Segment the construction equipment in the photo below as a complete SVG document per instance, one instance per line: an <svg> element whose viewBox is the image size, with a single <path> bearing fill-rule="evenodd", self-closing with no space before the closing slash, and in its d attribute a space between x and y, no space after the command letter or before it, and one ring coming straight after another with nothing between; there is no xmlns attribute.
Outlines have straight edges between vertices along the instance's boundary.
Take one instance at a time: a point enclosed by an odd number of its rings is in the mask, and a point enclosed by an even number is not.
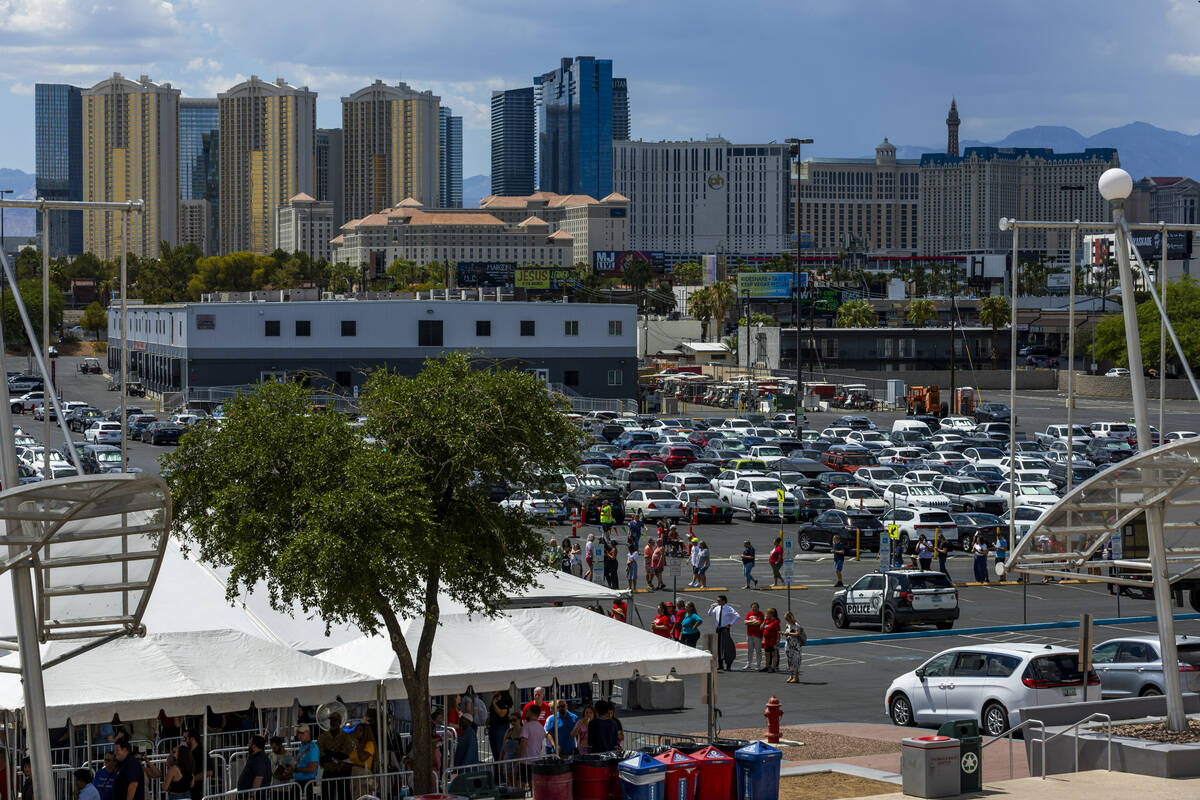
<svg viewBox="0 0 1200 800"><path fill-rule="evenodd" d="M905 395L906 407L909 415L923 414L942 415L939 387L933 385L928 386L909 386Z"/></svg>

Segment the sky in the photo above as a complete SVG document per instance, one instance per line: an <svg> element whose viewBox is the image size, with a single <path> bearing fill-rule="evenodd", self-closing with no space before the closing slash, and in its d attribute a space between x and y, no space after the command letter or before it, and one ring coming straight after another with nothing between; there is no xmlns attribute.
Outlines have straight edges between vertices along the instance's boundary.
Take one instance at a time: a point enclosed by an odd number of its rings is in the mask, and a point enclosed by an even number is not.
<svg viewBox="0 0 1200 800"><path fill-rule="evenodd" d="M899 145L942 145L949 100L956 96L962 121L960 138L990 141L1032 124L1067 125L1087 135L1136 120L1191 134L1200 131L1200 3L1190 0L1029 0L743 0L739 3L671 0L292 0L287 4L257 0L0 0L0 166L34 171L33 84L59 81L89 87L114 72L170 83L192 97L213 96L253 74L268 80L280 77L318 92L318 126L340 127L340 98L378 79L432 90L464 120L464 176L490 172L490 91L531 85L531 76L552 70L562 56L589 55L614 60L614 75L628 77L633 138L649 140L724 137L734 142L757 143L793 137L814 138L804 156L867 156L885 136Z"/></svg>

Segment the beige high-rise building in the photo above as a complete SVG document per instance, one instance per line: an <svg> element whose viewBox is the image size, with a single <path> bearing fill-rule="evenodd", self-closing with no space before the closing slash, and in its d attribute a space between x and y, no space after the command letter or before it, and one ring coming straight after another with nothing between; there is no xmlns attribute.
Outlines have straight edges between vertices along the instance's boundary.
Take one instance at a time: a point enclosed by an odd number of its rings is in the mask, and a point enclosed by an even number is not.
<svg viewBox="0 0 1200 800"><path fill-rule="evenodd" d="M169 84L155 84L144 74L136 82L116 73L82 93L83 195L85 201L114 202L145 200L144 213L129 215L128 252L144 258L157 257L162 242L177 243L179 189L178 184L178 112L180 91ZM84 211L84 249L103 259L119 258L121 250L121 213Z"/></svg>
<svg viewBox="0 0 1200 800"><path fill-rule="evenodd" d="M344 212L347 219L359 219L382 209L392 207L407 197L434 208L439 202L439 184L438 139L440 98L429 91L420 92L403 83L391 86L378 81L342 99L344 155Z"/></svg>
<svg viewBox="0 0 1200 800"><path fill-rule="evenodd" d="M305 87L295 88L281 78L270 84L253 76L218 96L220 107L219 136L219 170L220 246L223 253L247 251L264 254L275 250L276 209L297 193L314 193L315 167L316 93Z"/></svg>

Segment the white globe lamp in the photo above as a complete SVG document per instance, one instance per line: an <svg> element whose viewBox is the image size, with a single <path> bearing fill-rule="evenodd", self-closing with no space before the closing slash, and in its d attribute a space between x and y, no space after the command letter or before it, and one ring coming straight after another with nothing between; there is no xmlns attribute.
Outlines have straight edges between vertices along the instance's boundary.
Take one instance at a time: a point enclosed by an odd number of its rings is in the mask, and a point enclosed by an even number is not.
<svg viewBox="0 0 1200 800"><path fill-rule="evenodd" d="M1105 171L1098 180L1098 189L1103 198L1110 202L1124 200L1132 193L1133 182L1129 173L1120 168L1112 168Z"/></svg>

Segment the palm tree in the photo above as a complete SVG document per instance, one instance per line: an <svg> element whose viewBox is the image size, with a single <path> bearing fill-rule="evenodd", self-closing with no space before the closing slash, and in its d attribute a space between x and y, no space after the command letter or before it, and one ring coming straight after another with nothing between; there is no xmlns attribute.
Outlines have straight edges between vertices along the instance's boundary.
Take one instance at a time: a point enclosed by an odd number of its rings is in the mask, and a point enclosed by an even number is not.
<svg viewBox="0 0 1200 800"><path fill-rule="evenodd" d="M625 264L623 272L625 282L634 292L640 303L642 293L652 280L654 276L652 266L643 259L635 258Z"/></svg>
<svg viewBox="0 0 1200 800"><path fill-rule="evenodd" d="M916 327L924 327L927 322L934 320L938 317L935 305L933 301L928 299L917 299L909 302L906 317L908 323Z"/></svg>
<svg viewBox="0 0 1200 800"><path fill-rule="evenodd" d="M989 296L982 300L979 313L981 323L990 326L992 330L992 347L991 358L993 370L998 369L998 330L1003 325L1009 324L1011 320L1011 311L1009 301L1004 296Z"/></svg>
<svg viewBox="0 0 1200 800"><path fill-rule="evenodd" d="M715 283L708 287L712 293L711 306L716 326L716 338L720 337L724 320L730 309L734 306L736 299L735 292L728 282L721 281Z"/></svg>
<svg viewBox="0 0 1200 800"><path fill-rule="evenodd" d="M843 304L838 310L835 319L836 326L842 328L858 328L877 327L879 323L878 315L868 300L862 299L858 300L852 300Z"/></svg>
<svg viewBox="0 0 1200 800"><path fill-rule="evenodd" d="M688 298L688 309L692 316L701 321L702 325L702 340L707 342L708 324L713 316L713 293L710 287L705 287L691 293Z"/></svg>

